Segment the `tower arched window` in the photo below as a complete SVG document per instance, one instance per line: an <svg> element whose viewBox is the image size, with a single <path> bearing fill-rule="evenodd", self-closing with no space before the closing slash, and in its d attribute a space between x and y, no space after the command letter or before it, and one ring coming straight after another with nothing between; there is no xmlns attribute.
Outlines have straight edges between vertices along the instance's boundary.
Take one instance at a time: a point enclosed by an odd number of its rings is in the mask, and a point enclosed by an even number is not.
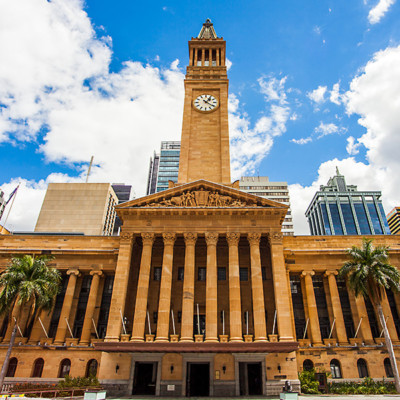
<svg viewBox="0 0 400 400"><path fill-rule="evenodd" d="M58 376L59 378L63 378L69 374L71 366L71 361L68 359L63 359L60 364L60 367Z"/></svg>
<svg viewBox="0 0 400 400"><path fill-rule="evenodd" d="M357 366L359 375L359 378L364 378L369 376L368 372L367 363L364 359L360 358L357 362Z"/></svg>
<svg viewBox="0 0 400 400"><path fill-rule="evenodd" d="M44 364L44 360L41 358L39 358L35 360L31 377L35 377L38 378L42 377L42 375Z"/></svg>
<svg viewBox="0 0 400 400"><path fill-rule="evenodd" d="M342 375L340 363L337 359L332 359L330 363L330 367L333 380L334 379L341 379L342 377Z"/></svg>
<svg viewBox="0 0 400 400"><path fill-rule="evenodd" d="M87 378L90 377L96 377L97 374L98 364L97 360L93 359L90 359L87 364L85 377Z"/></svg>
<svg viewBox="0 0 400 400"><path fill-rule="evenodd" d="M385 372L387 377L390 378L394 377L393 370L390 361L389 357L384 359L384 364Z"/></svg>
<svg viewBox="0 0 400 400"><path fill-rule="evenodd" d="M9 362L8 368L6 373L6 377L14 377L15 375L16 370L18 363L18 359L14 357L10 359Z"/></svg>

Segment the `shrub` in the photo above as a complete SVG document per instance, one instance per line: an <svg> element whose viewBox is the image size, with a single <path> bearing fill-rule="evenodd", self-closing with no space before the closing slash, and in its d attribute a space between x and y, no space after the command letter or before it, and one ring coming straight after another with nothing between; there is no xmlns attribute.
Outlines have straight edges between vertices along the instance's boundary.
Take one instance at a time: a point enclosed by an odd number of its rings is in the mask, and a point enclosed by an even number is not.
<svg viewBox="0 0 400 400"><path fill-rule="evenodd" d="M316 378L315 374L315 370L311 370L307 371L305 370L299 373L299 378L301 386L301 392L307 394L317 394L321 393L318 390L319 384Z"/></svg>
<svg viewBox="0 0 400 400"><path fill-rule="evenodd" d="M375 381L371 378L367 377L361 382L331 382L329 385L329 392L335 394L346 394L344 395L353 394L389 394L396 393L394 383L390 382L380 381Z"/></svg>

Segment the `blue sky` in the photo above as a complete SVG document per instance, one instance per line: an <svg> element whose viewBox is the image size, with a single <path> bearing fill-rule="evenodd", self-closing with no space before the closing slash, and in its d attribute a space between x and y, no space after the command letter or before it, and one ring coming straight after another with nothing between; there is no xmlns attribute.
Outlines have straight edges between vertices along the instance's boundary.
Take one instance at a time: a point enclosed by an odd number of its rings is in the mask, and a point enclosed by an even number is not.
<svg viewBox="0 0 400 400"><path fill-rule="evenodd" d="M382 190L386 212L399 203L398 152L399 144L400 73L396 71L400 62L400 2L395 0L320 1L270 0L242 2L236 1L154 1L150 2L87 0L19 0L0 3L0 57L4 60L0 68L0 155L6 168L0 168L0 184L6 195L21 181L21 189L9 221L12 229L33 229L47 184L54 181L81 182L91 155L95 157L95 166L90 180L131 183L138 197L144 193L149 158L162 140L180 140L183 97L183 79L188 59L187 41L198 33L205 18L211 18L217 33L227 41L227 57L232 64L229 70L231 154L234 176L258 174L289 183L296 233L307 234L304 212L316 189L334 174L336 164L350 183L359 185L361 189Z"/></svg>

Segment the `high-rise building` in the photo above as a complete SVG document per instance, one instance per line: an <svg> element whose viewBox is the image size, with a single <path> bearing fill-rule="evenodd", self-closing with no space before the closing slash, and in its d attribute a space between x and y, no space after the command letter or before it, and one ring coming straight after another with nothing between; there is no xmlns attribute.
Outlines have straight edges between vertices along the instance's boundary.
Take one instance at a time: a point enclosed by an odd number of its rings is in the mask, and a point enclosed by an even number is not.
<svg viewBox="0 0 400 400"><path fill-rule="evenodd" d="M400 234L400 207L394 207L387 215L387 219L391 234Z"/></svg>
<svg viewBox="0 0 400 400"><path fill-rule="evenodd" d="M34 232L48 232L83 233L86 235L112 235L116 216L115 207L118 203L118 199L110 183L49 183Z"/></svg>
<svg viewBox="0 0 400 400"><path fill-rule="evenodd" d="M386 218L381 199L381 191L358 191L356 185L347 185L344 177L336 168L336 175L329 180L326 186L321 185L320 190L314 196L306 212L306 216L308 220L310 229L312 235L375 235L390 234L389 227Z"/></svg>
<svg viewBox="0 0 400 400"><path fill-rule="evenodd" d="M161 144L160 154L154 153L154 156L150 160L147 189L147 195L162 191L168 189L169 185L169 181L176 183L178 179L180 148L181 144L180 141L162 141Z"/></svg>
<svg viewBox="0 0 400 400"><path fill-rule="evenodd" d="M121 204L125 202L130 200L132 186L130 185L126 185L122 183L113 183L112 185L112 189L113 189L116 195L118 200L118 204ZM119 215L116 215L113 232L113 235L118 235L119 232L122 225L122 222L118 216Z"/></svg>
<svg viewBox="0 0 400 400"><path fill-rule="evenodd" d="M268 177L253 176L251 177L241 177L239 184L240 189L246 192L278 202L290 207L290 200L287 182L271 182ZM285 236L294 236L294 230L291 209L289 208L282 225L282 234Z"/></svg>

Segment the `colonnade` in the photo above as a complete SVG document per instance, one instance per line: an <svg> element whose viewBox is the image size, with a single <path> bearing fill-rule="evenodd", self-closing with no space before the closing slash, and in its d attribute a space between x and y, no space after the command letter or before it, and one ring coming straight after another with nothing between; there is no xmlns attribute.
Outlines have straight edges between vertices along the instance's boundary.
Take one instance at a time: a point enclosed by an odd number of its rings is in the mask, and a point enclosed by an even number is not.
<svg viewBox="0 0 400 400"><path fill-rule="evenodd" d="M320 273L327 279L328 287L328 291L326 294L330 299L331 312L333 320L330 321L334 328L333 340L338 342L339 345L348 345L350 339L356 339L361 340L366 344L374 344L375 342L372 334L365 302L362 296L356 297L352 291L348 289L348 294L351 306L352 317L356 332L358 338L349 338L347 334L336 277L338 274L338 270L330 270ZM323 345L324 338L321 337L321 333L318 315L318 309L315 296L313 280L312 278L315 274L315 270L305 270L300 274L303 281L303 288L302 292L304 305L308 322L307 326L308 338L314 346ZM387 319L387 326L391 337L394 342L399 341L390 306L386 295L384 295L382 303L384 314ZM400 300L398 306L400 310Z"/></svg>
<svg viewBox="0 0 400 400"><path fill-rule="evenodd" d="M268 235L272 257L272 267L278 328L281 341L293 341L293 336L289 302L280 300L289 298L287 275L284 264L281 234ZM203 232L207 246L206 269L206 319L205 342L219 342L217 289L218 285L217 254L218 241L223 239L218 232ZM131 341L136 342L144 342L148 302L149 290L152 250L156 233L141 233L141 237L143 245L138 276ZM221 235L226 239L229 249L229 340L233 342L242 342L243 336L240 280L239 269L239 242L242 234L228 232ZM171 306L172 272L176 234L171 232L161 234L164 244L155 342L170 342L169 329ZM199 234L195 232L188 232L183 234L185 249L180 342L194 342L193 326L195 287L195 246ZM261 232L250 232L245 234L250 247L251 288L254 326L254 342L267 342L265 310L260 250ZM120 239L126 244L121 246L117 265L114 288L110 312L110 317L124 313L125 299L121 294L127 291L128 279L124 278L131 265L131 247L127 243L133 241L133 234L126 234ZM121 333L121 324L117 317L114 322L109 320L105 341L118 341ZM282 255L274 255L275 251L280 251Z"/></svg>

